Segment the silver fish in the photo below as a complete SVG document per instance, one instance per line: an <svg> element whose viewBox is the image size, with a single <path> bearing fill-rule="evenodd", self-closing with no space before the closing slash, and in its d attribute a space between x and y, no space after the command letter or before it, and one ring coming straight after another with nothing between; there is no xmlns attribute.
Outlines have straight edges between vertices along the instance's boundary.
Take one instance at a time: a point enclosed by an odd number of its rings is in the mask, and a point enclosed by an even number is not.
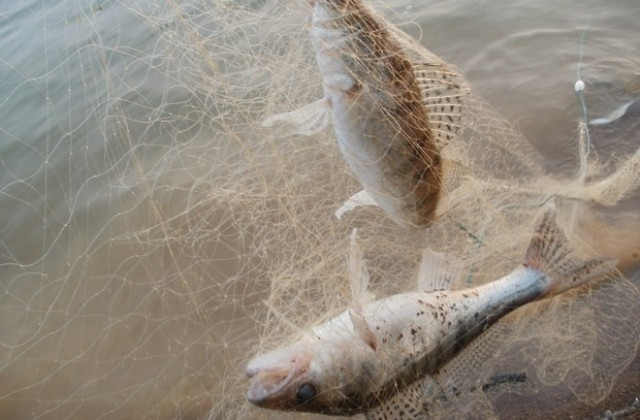
<svg viewBox="0 0 640 420"><path fill-rule="evenodd" d="M403 411L407 414L398 418L420 418L428 408L421 405L421 380L434 374L493 323L511 311L534 300L553 296L602 276L613 268L615 263L611 258L597 257L584 260L573 254L563 231L555 224L555 206L549 206L538 219L534 233L522 263L505 277L481 286L459 290L447 290L462 269L451 258L442 254L431 254L423 259L419 277L419 291L400 294L367 302L364 297L368 276L363 266L361 253L352 250L351 269L353 304L351 308L325 323L314 328L301 338L284 347L259 356L248 364L245 375L251 378L247 398L253 404L269 409L314 412L332 415L352 415L365 412L370 419L387 418L385 413Z"/></svg>
<svg viewBox="0 0 640 420"><path fill-rule="evenodd" d="M439 150L455 135L460 126L462 99L466 92L457 79L459 74L436 57L422 53L419 61L411 51L411 42L403 35L370 9L360 0L315 0L310 18L310 35L323 81L324 97L320 103L308 105L297 111L270 117L262 124L269 127L277 121L292 123L301 127L301 131L315 132L324 127L331 118L342 155L368 194L361 201L368 202L370 197L395 221L402 225L424 226L433 219L443 186L444 162Z"/></svg>

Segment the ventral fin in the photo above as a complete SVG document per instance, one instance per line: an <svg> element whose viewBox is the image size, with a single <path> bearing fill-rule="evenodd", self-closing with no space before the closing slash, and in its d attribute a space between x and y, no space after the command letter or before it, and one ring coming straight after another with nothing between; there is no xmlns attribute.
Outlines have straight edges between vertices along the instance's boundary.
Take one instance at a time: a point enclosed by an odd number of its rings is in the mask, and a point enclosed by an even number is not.
<svg viewBox="0 0 640 420"><path fill-rule="evenodd" d="M363 315L362 307L369 299L368 292L368 288L370 276L364 264L364 259L362 250L357 243L357 229L353 229L351 235L349 265L349 269L352 298L352 309L349 314L355 333L375 351L377 347L377 341L375 335L370 328Z"/></svg>
<svg viewBox="0 0 640 420"><path fill-rule="evenodd" d="M463 268L462 262L456 257L450 254L440 253L429 250L424 250L418 274L418 291L427 292L433 291L450 290L461 275Z"/></svg>
<svg viewBox="0 0 640 420"><path fill-rule="evenodd" d="M312 135L321 131L329 125L330 117L329 109L327 108L325 99L323 98L295 110L274 115L271 116L262 121L261 126L267 128L283 123L291 126L293 134Z"/></svg>
<svg viewBox="0 0 640 420"><path fill-rule="evenodd" d="M379 405L365 414L366 420L386 420L390 419L415 420L426 420L428 414L423 400L424 390L424 380L419 380L399 391L392 397L384 401Z"/></svg>

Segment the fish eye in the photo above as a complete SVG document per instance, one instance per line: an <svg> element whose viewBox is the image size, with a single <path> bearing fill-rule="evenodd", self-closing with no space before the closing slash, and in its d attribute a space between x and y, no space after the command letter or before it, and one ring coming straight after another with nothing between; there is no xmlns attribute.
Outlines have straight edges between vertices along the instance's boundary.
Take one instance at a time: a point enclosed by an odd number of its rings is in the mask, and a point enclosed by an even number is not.
<svg viewBox="0 0 640 420"><path fill-rule="evenodd" d="M303 383L298 389L296 396L296 400L297 404L301 405L309 403L316 397L317 391L316 387L312 384L308 383Z"/></svg>

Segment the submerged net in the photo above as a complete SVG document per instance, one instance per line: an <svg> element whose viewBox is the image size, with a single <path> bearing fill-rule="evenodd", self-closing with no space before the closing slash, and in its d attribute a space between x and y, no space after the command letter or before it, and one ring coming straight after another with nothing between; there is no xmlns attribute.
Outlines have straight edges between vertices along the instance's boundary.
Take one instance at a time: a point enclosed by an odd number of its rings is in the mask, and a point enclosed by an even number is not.
<svg viewBox="0 0 640 420"><path fill-rule="evenodd" d="M311 136L295 135L286 125L265 129L259 122L270 116L295 109L321 97L321 81L302 21L307 12L298 2L107 2L91 6L72 1L54 6L41 2L30 8L21 3L1 13L8 29L25 14L35 21L42 72L17 50L0 66L13 85L0 107L23 117L1 123L8 145L0 156L0 196L4 221L0 229L0 418L282 418L282 414L255 409L245 401L244 365L253 355L281 345L297 333L341 311L351 303L347 264L350 230L357 226L371 280L370 291L379 297L415 289L417 268L424 248L453 253L464 261L468 271L461 286L482 284L508 273L519 263L540 207L555 196L563 225L580 252L606 254L621 259L620 269L632 268L639 260L638 181L637 135L614 160L595 138L584 185L579 177L581 129L566 139L566 147L576 151L574 158L552 175L534 146L471 89L464 102L463 128L442 153L465 169L454 172L434 224L421 230L398 227L377 207L360 207L337 219L333 213L360 187L342 160L331 127ZM526 406L533 416L558 393L594 405L608 396L617 377L635 356L640 334L636 320L640 305L638 287L620 275L610 281L517 311L447 368L441 383L448 398L434 402L435 413L483 413L490 417L510 412L504 395L538 395L539 405ZM525 383L507 383L477 392L490 377L526 371ZM27 118L30 97L37 97L33 119ZM416 56L427 53L404 38Z"/></svg>

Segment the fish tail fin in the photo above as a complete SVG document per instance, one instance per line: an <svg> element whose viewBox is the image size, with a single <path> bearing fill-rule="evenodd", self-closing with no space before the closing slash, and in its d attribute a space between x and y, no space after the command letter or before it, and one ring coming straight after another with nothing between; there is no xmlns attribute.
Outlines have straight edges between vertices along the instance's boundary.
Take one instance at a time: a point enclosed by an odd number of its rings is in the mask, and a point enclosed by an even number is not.
<svg viewBox="0 0 640 420"><path fill-rule="evenodd" d="M553 203L548 205L542 214L538 217L535 230L524 259L524 265L543 272L548 282L547 295L553 295L558 294L601 277L610 271L615 267L616 260L606 257L595 257L584 260L577 256L572 249L564 232L556 223L556 208Z"/></svg>

